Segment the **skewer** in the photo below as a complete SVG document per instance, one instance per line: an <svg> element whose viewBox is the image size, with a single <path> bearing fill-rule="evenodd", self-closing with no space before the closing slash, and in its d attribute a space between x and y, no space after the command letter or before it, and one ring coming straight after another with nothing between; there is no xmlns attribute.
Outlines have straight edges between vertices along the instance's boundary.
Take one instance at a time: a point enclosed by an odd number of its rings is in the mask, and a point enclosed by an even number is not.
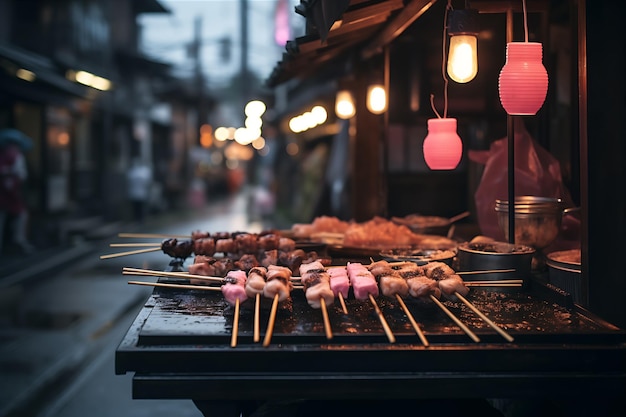
<svg viewBox="0 0 626 417"><path fill-rule="evenodd" d="M157 287L180 288L199 290L221 291L221 288L217 287L205 286L201 285L179 284L159 283L139 281L128 281L128 284L150 286Z"/></svg>
<svg viewBox="0 0 626 417"><path fill-rule="evenodd" d="M508 341L511 342L515 339L511 336L487 317L471 303L459 293L455 291L455 294L460 300L480 317L484 321L495 330L503 337Z"/></svg>
<svg viewBox="0 0 626 417"><path fill-rule="evenodd" d="M346 305L345 300L342 293L340 292L339 291L338 296L341 306L342 310L344 314L348 314L347 306Z"/></svg>
<svg viewBox="0 0 626 417"><path fill-rule="evenodd" d="M330 340L333 336L329 319L328 314L327 308L324 297L321 297L320 300L321 307L324 325L325 328L326 338Z"/></svg>
<svg viewBox="0 0 626 417"><path fill-rule="evenodd" d="M126 252L115 253L100 256L100 259L107 259L124 256L144 253L156 251L161 250L160 246L146 249L135 250Z"/></svg>
<svg viewBox="0 0 626 417"><path fill-rule="evenodd" d="M424 345L424 346L428 347L429 343L410 311L399 294L396 294L396 298L407 316L418 336Z"/></svg>
<svg viewBox="0 0 626 417"><path fill-rule="evenodd" d="M431 294L430 296L431 300L435 302L458 326L475 342L477 343L481 340L466 326L444 305L434 296Z"/></svg>
<svg viewBox="0 0 626 417"><path fill-rule="evenodd" d="M231 338L231 342L230 346L232 347L236 347L237 343L239 317L240 301L239 298L236 299L235 308L233 326Z"/></svg>
<svg viewBox="0 0 626 417"><path fill-rule="evenodd" d="M484 270L462 271L455 271L457 275L472 275L483 274L498 273L502 273L515 272L515 269L494 269L492 270ZM390 267L406 265L415 264L415 262L409 261L400 261L396 262L390 262L388 263Z"/></svg>
<svg viewBox="0 0 626 417"><path fill-rule="evenodd" d="M255 298L255 309L254 313L253 332L253 341L255 342L259 342L260 340L260 293L256 293Z"/></svg>
<svg viewBox="0 0 626 417"><path fill-rule="evenodd" d="M148 242L144 242L142 243L112 243L108 246L113 247L150 247L161 246L161 243L155 243L157 242L152 243Z"/></svg>
<svg viewBox="0 0 626 417"><path fill-rule="evenodd" d="M390 343L395 343L396 340L388 324L374 298L372 294L370 292L369 297L369 298L377 314L385 332Z"/></svg>
<svg viewBox="0 0 626 417"><path fill-rule="evenodd" d="M267 329L263 343L264 348L265 347L269 346L271 339L273 331L277 309L279 297L278 293L274 297L270 313L270 315Z"/></svg>
<svg viewBox="0 0 626 417"><path fill-rule="evenodd" d="M487 282L482 282L478 283L474 282L469 283L464 281L464 285L468 287L520 287L523 285L520 283L501 283L495 282L491 283Z"/></svg>
<svg viewBox="0 0 626 417"><path fill-rule="evenodd" d="M464 281L465 284L519 284L523 284L523 280L521 279L513 279L511 280L487 280L479 281L481 280L469 281Z"/></svg>
<svg viewBox="0 0 626 417"><path fill-rule="evenodd" d="M139 233L119 233L117 237L128 238L191 238L191 236L189 235L165 234L159 234Z"/></svg>
<svg viewBox="0 0 626 417"><path fill-rule="evenodd" d="M137 268L123 267L123 275L139 275L156 276L171 277L189 279L194 279L208 281L218 283L224 283L224 278L220 277L206 276L202 275L190 274L186 272L177 272L157 271Z"/></svg>
<svg viewBox="0 0 626 417"><path fill-rule="evenodd" d="M514 272L517 270L513 269L495 269L493 270L486 270L466 271L456 271L456 274L461 275L471 275L482 274L499 273L503 273Z"/></svg>

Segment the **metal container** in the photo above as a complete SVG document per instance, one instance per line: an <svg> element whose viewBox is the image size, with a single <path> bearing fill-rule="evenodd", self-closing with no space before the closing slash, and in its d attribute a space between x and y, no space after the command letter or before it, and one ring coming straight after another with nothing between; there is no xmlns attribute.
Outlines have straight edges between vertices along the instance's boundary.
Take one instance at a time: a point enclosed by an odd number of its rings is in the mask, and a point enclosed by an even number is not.
<svg viewBox="0 0 626 417"><path fill-rule="evenodd" d="M533 247L522 245L515 245L504 242L466 242L458 245L457 252L459 271L472 271L515 270L510 272L496 272L472 275L464 275L463 279L468 281L481 280L522 279L526 281L530 275L533 257L536 251Z"/></svg>
<svg viewBox="0 0 626 417"><path fill-rule="evenodd" d="M563 213L574 210L573 208L564 209L562 200L558 198L554 198L531 196L522 196L516 197L514 206L515 214L515 238L514 242L519 245L531 246L536 249L540 250L550 245L557 237L561 228ZM495 211L497 212L498 224L505 235L505 239L510 240L509 235L509 202L505 200L496 200Z"/></svg>
<svg viewBox="0 0 626 417"><path fill-rule="evenodd" d="M546 263L548 267L549 278L549 282L554 285L571 294L573 302L582 303L581 272L581 253L580 249L573 249L571 250L560 251L549 253L546 257Z"/></svg>

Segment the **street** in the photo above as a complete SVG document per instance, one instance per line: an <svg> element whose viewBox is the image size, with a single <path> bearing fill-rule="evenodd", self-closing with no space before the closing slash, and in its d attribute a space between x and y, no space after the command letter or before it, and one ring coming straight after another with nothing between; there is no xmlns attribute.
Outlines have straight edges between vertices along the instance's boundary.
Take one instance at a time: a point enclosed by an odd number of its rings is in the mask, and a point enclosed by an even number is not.
<svg viewBox="0 0 626 417"><path fill-rule="evenodd" d="M121 238L116 235L94 243L94 250L91 255L56 274L24 285L18 293L20 298L14 325L3 327L0 353L10 365L2 368L2 416L62 417L107 416L167 416L190 417L203 415L190 400L136 400L132 398L132 374L116 375L114 366L115 350L141 307L152 291L152 287L128 285L127 281L135 278L122 275L123 266L163 270L167 268L170 258L160 250L148 253L100 259L101 255L125 252L128 248L109 247L111 243L160 242L162 238L142 239ZM223 231L261 231L261 224L247 222L245 193L181 216L167 215L156 216L132 231L159 234L190 234L192 230Z"/></svg>

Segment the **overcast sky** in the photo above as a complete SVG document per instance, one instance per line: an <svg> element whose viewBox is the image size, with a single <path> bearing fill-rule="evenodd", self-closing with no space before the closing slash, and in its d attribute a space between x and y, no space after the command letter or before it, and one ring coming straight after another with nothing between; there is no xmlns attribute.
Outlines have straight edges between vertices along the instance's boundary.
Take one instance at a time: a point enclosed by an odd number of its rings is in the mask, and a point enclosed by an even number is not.
<svg viewBox="0 0 626 417"><path fill-rule="evenodd" d="M194 22L199 15L201 19L201 64L205 75L214 87L222 86L240 67L241 55L240 0L158 0L162 5L172 12L171 14L150 14L142 15L139 21L142 27L142 47L147 54L161 60L175 64L179 75L193 75L195 62L187 55L187 46L194 40ZM262 80L267 79L274 67L282 58L282 54L285 50L283 45L278 45L274 40L274 13L277 0L247 0L249 25L248 35L249 45L248 61L250 70L256 72ZM221 61L219 39L230 36L232 44L231 56L228 62ZM300 1L289 0L288 15L292 23L299 27L304 26L304 18L294 13L294 7ZM296 34L289 39L302 35Z"/></svg>

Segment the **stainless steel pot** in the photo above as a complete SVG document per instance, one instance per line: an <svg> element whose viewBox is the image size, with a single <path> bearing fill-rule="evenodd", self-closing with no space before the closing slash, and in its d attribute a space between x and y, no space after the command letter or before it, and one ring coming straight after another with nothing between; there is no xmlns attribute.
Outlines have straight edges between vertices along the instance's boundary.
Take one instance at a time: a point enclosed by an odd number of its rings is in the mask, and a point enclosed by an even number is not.
<svg viewBox="0 0 626 417"><path fill-rule="evenodd" d="M582 303L581 270L581 253L580 249L570 249L572 250L558 251L547 254L546 259L546 263L548 267L549 279L550 283L570 293L574 302L578 303Z"/></svg>
<svg viewBox="0 0 626 417"><path fill-rule="evenodd" d="M562 200L558 198L554 198L531 196L516 197L514 206L515 214L515 244L531 246L540 250L550 245L557 237L561 229L562 219L564 214L578 210L578 207L569 208L565 208ZM495 211L497 212L498 224L505 235L505 239L509 240L509 202L505 200L496 200Z"/></svg>

